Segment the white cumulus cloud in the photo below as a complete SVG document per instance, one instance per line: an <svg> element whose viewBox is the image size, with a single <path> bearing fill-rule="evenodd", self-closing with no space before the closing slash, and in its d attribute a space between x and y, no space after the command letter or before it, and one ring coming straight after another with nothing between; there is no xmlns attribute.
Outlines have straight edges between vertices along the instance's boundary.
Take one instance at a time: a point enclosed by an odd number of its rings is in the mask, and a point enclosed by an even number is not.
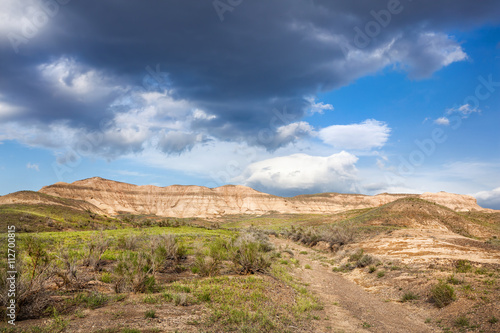
<svg viewBox="0 0 500 333"><path fill-rule="evenodd" d="M327 157L317 156L313 156L305 154L295 154L267 159L250 164L236 180L239 183L264 191L271 191L285 195L299 191L303 193L334 192L355 192L357 189L357 170L355 166L358 159L355 155L344 151Z"/></svg>
<svg viewBox="0 0 500 333"><path fill-rule="evenodd" d="M334 125L324 128L319 131L319 138L330 145L340 149L358 149L362 150L382 147L387 142L391 130L386 123L372 119L370 119L358 124L340 125Z"/></svg>
<svg viewBox="0 0 500 333"><path fill-rule="evenodd" d="M445 117L441 117L437 119L434 122L435 124L440 125L448 126L450 123L449 119Z"/></svg>

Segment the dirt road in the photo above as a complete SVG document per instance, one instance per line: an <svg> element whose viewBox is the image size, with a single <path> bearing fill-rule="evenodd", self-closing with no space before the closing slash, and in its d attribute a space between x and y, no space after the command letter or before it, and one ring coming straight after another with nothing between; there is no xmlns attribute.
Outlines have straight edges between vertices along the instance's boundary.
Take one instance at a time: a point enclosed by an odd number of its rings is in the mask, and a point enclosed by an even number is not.
<svg viewBox="0 0 500 333"><path fill-rule="evenodd" d="M317 332L392 332L396 333L417 332L439 332L424 322L429 315L424 311L395 302L387 302L366 291L361 287L345 278L339 273L332 272L331 267L325 267L320 261L312 259L310 254L300 254L301 251L314 252L309 248L305 247L288 240L276 238L272 240L278 247L293 249L294 257L300 261L301 268L295 268L291 274L305 283L309 284L308 288L318 297L323 304L327 320L318 321ZM312 269L304 269L304 265L309 265Z"/></svg>

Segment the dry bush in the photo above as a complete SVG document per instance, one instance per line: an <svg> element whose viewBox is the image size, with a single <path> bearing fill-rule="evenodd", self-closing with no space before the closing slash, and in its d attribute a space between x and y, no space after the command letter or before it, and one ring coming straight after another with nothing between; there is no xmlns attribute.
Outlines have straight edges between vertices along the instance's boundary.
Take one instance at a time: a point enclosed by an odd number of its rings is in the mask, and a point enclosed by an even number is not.
<svg viewBox="0 0 500 333"><path fill-rule="evenodd" d="M110 239L106 237L102 231L98 234L94 233L89 244L88 244L86 249L87 255L84 261L84 266L89 266L95 271L99 271L101 267L101 259L103 254L109 247L110 243Z"/></svg>
<svg viewBox="0 0 500 333"><path fill-rule="evenodd" d="M314 227L302 228L303 227L296 228L293 226L289 229L282 232L283 236L297 242L300 242L308 246L313 246L317 244L321 241L328 243L331 250L335 246L342 246L353 242L358 231L354 226L344 225L335 225L333 226Z"/></svg>
<svg viewBox="0 0 500 333"><path fill-rule="evenodd" d="M58 257L59 267L55 272L56 276L60 278L62 282L56 282L59 288L63 287L69 289L82 289L88 281L81 276L78 271L78 267L80 262L76 256L69 253L68 249L64 249L60 251L61 253Z"/></svg>
<svg viewBox="0 0 500 333"><path fill-rule="evenodd" d="M120 293L130 291L137 293L143 293L147 291L154 291L155 285L155 279L152 273L153 271L151 255L145 252L141 252L137 253L133 252L125 252L120 254L114 271L116 275L115 278L115 292Z"/></svg>
<svg viewBox="0 0 500 333"><path fill-rule="evenodd" d="M151 256L153 273L154 274L158 271L163 270L170 260L177 263L186 257L187 250L185 246L177 240L176 236L164 234L151 237L148 241L148 250Z"/></svg>
<svg viewBox="0 0 500 333"><path fill-rule="evenodd" d="M195 262L192 271L202 276L213 276L217 275L220 271L222 263L227 257L229 244L224 240L219 238L210 243L207 249L200 248L197 252L195 258Z"/></svg>
<svg viewBox="0 0 500 333"><path fill-rule="evenodd" d="M132 251L138 249L139 246L143 240L144 237L141 235L130 235L128 236L121 236L117 241L117 248L119 249Z"/></svg>
<svg viewBox="0 0 500 333"><path fill-rule="evenodd" d="M274 247L270 243L266 233L255 232L254 230L247 230L247 232L241 233L239 237L231 244L229 253L231 259L234 264L237 271L241 274L247 274L259 272L267 272L268 268L271 266L272 260L271 252Z"/></svg>

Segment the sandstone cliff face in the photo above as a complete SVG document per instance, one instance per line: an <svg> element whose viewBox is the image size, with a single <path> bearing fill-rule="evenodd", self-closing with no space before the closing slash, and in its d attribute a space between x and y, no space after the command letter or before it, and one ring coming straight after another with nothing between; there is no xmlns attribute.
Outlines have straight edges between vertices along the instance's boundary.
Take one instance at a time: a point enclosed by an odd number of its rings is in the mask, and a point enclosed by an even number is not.
<svg viewBox="0 0 500 333"><path fill-rule="evenodd" d="M395 194L381 194L374 196L328 193L313 195L303 195L290 198L279 197L257 191L245 186L228 185L212 189L199 186L187 186L175 185L166 187L148 186L140 186L107 180L96 177L70 183L59 183L44 187L39 192L65 198L84 200L111 215L122 213L145 214L153 214L167 217L212 217L230 214L263 214L273 211L281 213L312 214L326 214L349 210L376 207L404 197L417 197L443 205L455 210L482 210L473 197L442 192L438 193L425 193L421 195Z"/></svg>

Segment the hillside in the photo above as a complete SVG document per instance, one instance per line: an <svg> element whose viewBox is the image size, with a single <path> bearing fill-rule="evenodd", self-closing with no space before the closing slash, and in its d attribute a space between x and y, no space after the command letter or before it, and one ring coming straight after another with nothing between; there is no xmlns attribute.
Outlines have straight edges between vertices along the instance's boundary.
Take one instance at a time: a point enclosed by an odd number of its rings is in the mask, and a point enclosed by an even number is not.
<svg viewBox="0 0 500 333"><path fill-rule="evenodd" d="M228 185L211 189L206 187L177 185L162 187L148 185L140 186L103 179L96 177L71 183L59 183L41 188L40 192L50 195L79 200L83 200L97 207L108 215L116 215L121 213L144 214L173 217L215 217L224 215L243 214L266 214L270 212L276 212L284 214L328 214L341 212L349 210L377 207L401 198L416 197L440 204L456 211L480 211L485 210L478 205L473 197L442 192L436 193L425 193L421 195L403 194L381 194L373 196L354 194L325 193L316 195L303 195L290 198L275 196L257 191L245 186Z"/></svg>
<svg viewBox="0 0 500 333"><path fill-rule="evenodd" d="M119 223L116 220L103 216L105 213L97 207L85 201L57 197L42 193L30 191L21 191L0 197L0 227L5 230L7 225L16 225L17 231L35 232L44 231L52 231L74 229L96 229L97 225L104 226L109 226Z"/></svg>
<svg viewBox="0 0 500 333"><path fill-rule="evenodd" d="M500 235L499 223L487 223L487 217L493 217L498 213L492 213L482 212L482 219L474 218L463 212L457 212L447 207L429 201L414 197L402 198L382 206L370 210L360 215L348 220L348 222L357 222L364 225L381 226L391 226L423 230L448 231L468 237L489 238L495 235Z"/></svg>

